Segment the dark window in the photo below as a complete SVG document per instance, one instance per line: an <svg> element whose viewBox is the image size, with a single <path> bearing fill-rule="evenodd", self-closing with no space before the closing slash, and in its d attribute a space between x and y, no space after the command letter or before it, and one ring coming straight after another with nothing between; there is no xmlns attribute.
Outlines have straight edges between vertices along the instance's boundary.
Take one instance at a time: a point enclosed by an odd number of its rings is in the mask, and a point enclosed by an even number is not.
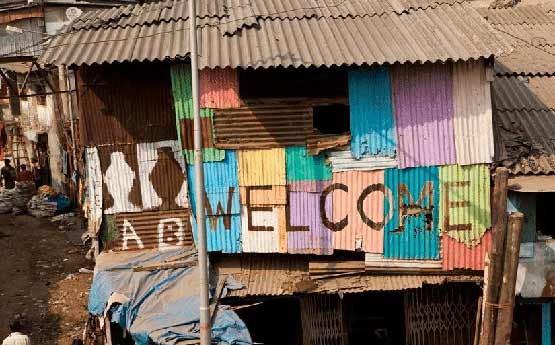
<svg viewBox="0 0 555 345"><path fill-rule="evenodd" d="M340 134L349 132L350 128L350 119L349 106L342 104L331 104L333 105L321 106L315 106L313 109L313 127L323 134Z"/></svg>
<svg viewBox="0 0 555 345"><path fill-rule="evenodd" d="M537 193L536 212L536 228L538 233L543 235L550 236L555 239L555 225L553 221L552 214L552 206L555 202L555 193Z"/></svg>

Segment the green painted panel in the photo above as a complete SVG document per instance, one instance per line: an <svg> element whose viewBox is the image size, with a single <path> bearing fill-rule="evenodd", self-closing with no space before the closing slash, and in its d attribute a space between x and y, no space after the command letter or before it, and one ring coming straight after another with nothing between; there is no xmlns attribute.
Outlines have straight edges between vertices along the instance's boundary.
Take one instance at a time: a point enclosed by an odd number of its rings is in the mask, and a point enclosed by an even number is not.
<svg viewBox="0 0 555 345"><path fill-rule="evenodd" d="M490 192L490 178L488 166L484 164L468 166L451 165L440 167L440 221L439 225L442 232L448 236L468 246L473 246L479 244L482 236L491 225Z"/></svg>
<svg viewBox="0 0 555 345"><path fill-rule="evenodd" d="M207 149L203 149L203 162L210 162L223 161L225 158L225 150L221 150L214 148L205 148ZM183 154L187 163L188 164L193 165L194 163L194 151L192 150L183 150Z"/></svg>
<svg viewBox="0 0 555 345"><path fill-rule="evenodd" d="M287 181L293 182L296 181L332 180L332 176L331 167L326 164L324 156L309 156L305 147L286 147L286 171Z"/></svg>

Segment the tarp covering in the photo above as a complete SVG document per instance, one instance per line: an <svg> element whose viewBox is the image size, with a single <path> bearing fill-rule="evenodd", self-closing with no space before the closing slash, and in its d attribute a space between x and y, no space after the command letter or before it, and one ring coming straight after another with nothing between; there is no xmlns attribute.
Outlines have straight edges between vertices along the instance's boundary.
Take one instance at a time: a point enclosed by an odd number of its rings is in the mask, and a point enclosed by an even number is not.
<svg viewBox="0 0 555 345"><path fill-rule="evenodd" d="M92 285L89 298L89 312L102 317L108 308L112 321L118 324L129 332L137 345L156 344L176 344L184 340L198 339L200 335L199 322L199 272L196 266L191 267L137 271L133 268L144 267L187 259L186 249L170 249L162 252L154 251L103 253L98 256ZM245 325L233 311L221 305L216 314L212 327L213 342L221 344L251 345L252 341Z"/></svg>

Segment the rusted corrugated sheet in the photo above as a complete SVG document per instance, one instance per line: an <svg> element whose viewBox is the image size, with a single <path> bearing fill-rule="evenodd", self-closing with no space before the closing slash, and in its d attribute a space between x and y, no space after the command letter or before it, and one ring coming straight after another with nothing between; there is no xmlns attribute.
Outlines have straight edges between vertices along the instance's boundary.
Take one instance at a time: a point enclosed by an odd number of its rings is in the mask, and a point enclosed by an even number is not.
<svg viewBox="0 0 555 345"><path fill-rule="evenodd" d="M239 193L239 183L237 173L237 154L233 151L226 151L224 160L216 162L203 162L204 174L204 182L206 194L205 212L207 217L206 221L207 245L209 251L220 251L228 253L237 253L241 251L241 223ZM195 177L194 166L187 164L187 172L191 194L191 206L193 213L193 230L196 239L197 228L196 221L194 217L197 205L194 184Z"/></svg>
<svg viewBox="0 0 555 345"><path fill-rule="evenodd" d="M307 149L309 155L317 155L325 150L338 148L343 147L349 144L351 140L351 134L332 135L314 134L308 136L306 145Z"/></svg>
<svg viewBox="0 0 555 345"><path fill-rule="evenodd" d="M185 209L179 210L145 212L133 213L122 213L114 215L117 228L119 232L119 237L114 248L106 248L114 250L130 250L153 249L163 250L172 246L193 246L193 238L189 218L189 210Z"/></svg>
<svg viewBox="0 0 555 345"><path fill-rule="evenodd" d="M217 68L215 69L204 69L199 72L200 98L200 106L204 108L214 108L218 109L235 108L240 106L239 89L238 73L237 69L225 68L226 69Z"/></svg>
<svg viewBox="0 0 555 345"><path fill-rule="evenodd" d="M282 186L286 185L286 174L285 149L281 148L261 150L242 150L238 151L238 164L239 186Z"/></svg>
<svg viewBox="0 0 555 345"><path fill-rule="evenodd" d="M439 172L437 167L422 167L406 169L385 169L385 184L389 195L385 204L386 217L384 231L384 257L398 259L418 259L427 260L439 259L439 234L438 230L439 216L439 191L438 176Z"/></svg>
<svg viewBox="0 0 555 345"><path fill-rule="evenodd" d="M364 157L358 160L353 157L351 151L345 150L341 151L333 151L329 152L329 159L331 163L332 171L336 172L358 170L364 171L377 170L384 170L382 169L397 167L398 163L395 158L385 157Z"/></svg>
<svg viewBox="0 0 555 345"><path fill-rule="evenodd" d="M0 30L4 31L7 25L24 30L20 33L12 32L0 36L0 58L27 57L38 57L42 53L43 47L44 35L42 34L44 26L44 22L43 18L23 18L10 23L0 24Z"/></svg>
<svg viewBox="0 0 555 345"><path fill-rule="evenodd" d="M43 18L44 14L42 6L30 6L22 8L9 10L0 12L0 24L10 23L18 20L30 18ZM9 24L12 25L14 24Z"/></svg>
<svg viewBox="0 0 555 345"><path fill-rule="evenodd" d="M392 102L391 97L391 83L389 69L383 66L377 66L371 68L355 69L349 70L349 92L351 143L351 152L355 158L359 159L363 156L385 156L394 157L396 149Z"/></svg>
<svg viewBox="0 0 555 345"><path fill-rule="evenodd" d="M334 231L333 238L334 249L351 250L361 249L366 252L377 253L382 253L384 233L383 225L384 219L384 170L380 171L352 171L333 173L333 188L327 198L333 198L333 214L326 214L326 218L332 222L329 226Z"/></svg>
<svg viewBox="0 0 555 345"><path fill-rule="evenodd" d="M201 19L199 37L199 68L204 68L294 66L319 66L352 65L437 61L476 59L499 54L511 48L506 43L495 36L494 31L474 9L465 4L441 5L400 15L390 14L379 16L359 16L355 9L352 17L335 18L329 13L319 19L310 15L311 9L306 9L302 19L276 20L285 14L273 13L266 19L254 12L250 5L242 4L236 8L228 9L234 17L233 11L238 10L251 13L244 16L236 16L235 22L227 17L217 20L210 18ZM54 37L48 49L39 60L41 64L96 64L130 61L156 61L186 57L190 52L188 21L180 18L183 14L175 12L171 19L150 22L145 20L135 26L118 27L119 23L114 23L115 28L75 29L69 28L61 35ZM322 3L322 7L337 7ZM278 45L274 37L280 37Z"/></svg>
<svg viewBox="0 0 555 345"><path fill-rule="evenodd" d="M425 64L423 65L397 65L392 68L392 84L395 121L399 160L400 168L450 164L456 162L453 120L453 89L452 68L450 64Z"/></svg>
<svg viewBox="0 0 555 345"><path fill-rule="evenodd" d="M446 270L462 269L483 270L485 262L485 257L491 248L492 232L488 230L482 237L479 244L469 247L462 243L444 234L442 237L442 255L443 269Z"/></svg>
<svg viewBox="0 0 555 345"><path fill-rule="evenodd" d="M441 194L440 215L441 222L439 226L445 237L448 236L470 247L477 245L487 229L491 227L490 190L490 176L488 166L484 164L478 165L460 166L456 165L444 166L439 168L439 177Z"/></svg>
<svg viewBox="0 0 555 345"><path fill-rule="evenodd" d="M242 206L241 214L242 228L242 244L243 252L260 253L287 253L286 211L286 205L275 206L271 205L249 205L247 206Z"/></svg>
<svg viewBox="0 0 555 345"><path fill-rule="evenodd" d="M320 197L322 189L318 192L289 192L288 219L287 227L288 249L288 253L311 254L333 254L333 232L324 225L321 213ZM325 202L325 213L329 215L333 214L332 198L327 198Z"/></svg>
<svg viewBox="0 0 555 345"><path fill-rule="evenodd" d="M459 62L453 64L453 97L455 142L457 163L463 165L492 162L494 152L491 95L490 82L487 81L484 60Z"/></svg>
<svg viewBox="0 0 555 345"><path fill-rule="evenodd" d="M177 141L170 140L162 142L120 145L99 146L98 149L104 185L103 197L104 213L109 214L131 212L138 212L146 210L168 210L188 207L188 197L185 161L180 153Z"/></svg>
<svg viewBox="0 0 555 345"><path fill-rule="evenodd" d="M266 148L299 145L305 145L307 136L312 132L312 107L308 105L288 104L253 104L231 109L216 110L214 120L216 147L221 148L245 149Z"/></svg>
<svg viewBox="0 0 555 345"><path fill-rule="evenodd" d="M102 220L102 214L103 204L102 200L103 186L101 166L97 148L86 148L85 153L86 157L87 177L88 216L87 219L88 233L93 236L98 233Z"/></svg>
<svg viewBox="0 0 555 345"><path fill-rule="evenodd" d="M172 101L169 67L164 63L151 64L148 69L139 64L106 65L90 67L82 67L78 69L77 78L78 102L81 115L82 143L92 146L103 144L122 144L168 140L175 140L177 136L174 123L175 118Z"/></svg>
<svg viewBox="0 0 555 345"><path fill-rule="evenodd" d="M330 180L332 176L331 167L326 163L324 155L313 156L309 155L305 147L285 147L286 157L286 168L287 182L304 181Z"/></svg>

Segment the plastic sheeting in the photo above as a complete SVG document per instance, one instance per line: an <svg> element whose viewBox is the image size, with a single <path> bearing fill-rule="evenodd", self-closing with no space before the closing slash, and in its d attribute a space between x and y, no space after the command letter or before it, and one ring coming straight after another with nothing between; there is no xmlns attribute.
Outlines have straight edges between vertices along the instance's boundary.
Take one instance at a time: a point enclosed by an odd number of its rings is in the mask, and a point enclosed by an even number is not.
<svg viewBox="0 0 555 345"><path fill-rule="evenodd" d="M128 330L137 345L150 344L176 344L184 340L199 339L200 335L199 322L199 274L197 266L182 268L134 272L133 267L148 266L185 258L186 249L172 249L164 252L148 251L129 253L101 253L98 258L89 298L89 312L99 316L103 316L107 307L110 311L112 322L116 322L123 328ZM251 345L252 341L245 325L234 312L222 306L218 309L212 328L213 342L221 344ZM108 305L110 298L123 302Z"/></svg>

